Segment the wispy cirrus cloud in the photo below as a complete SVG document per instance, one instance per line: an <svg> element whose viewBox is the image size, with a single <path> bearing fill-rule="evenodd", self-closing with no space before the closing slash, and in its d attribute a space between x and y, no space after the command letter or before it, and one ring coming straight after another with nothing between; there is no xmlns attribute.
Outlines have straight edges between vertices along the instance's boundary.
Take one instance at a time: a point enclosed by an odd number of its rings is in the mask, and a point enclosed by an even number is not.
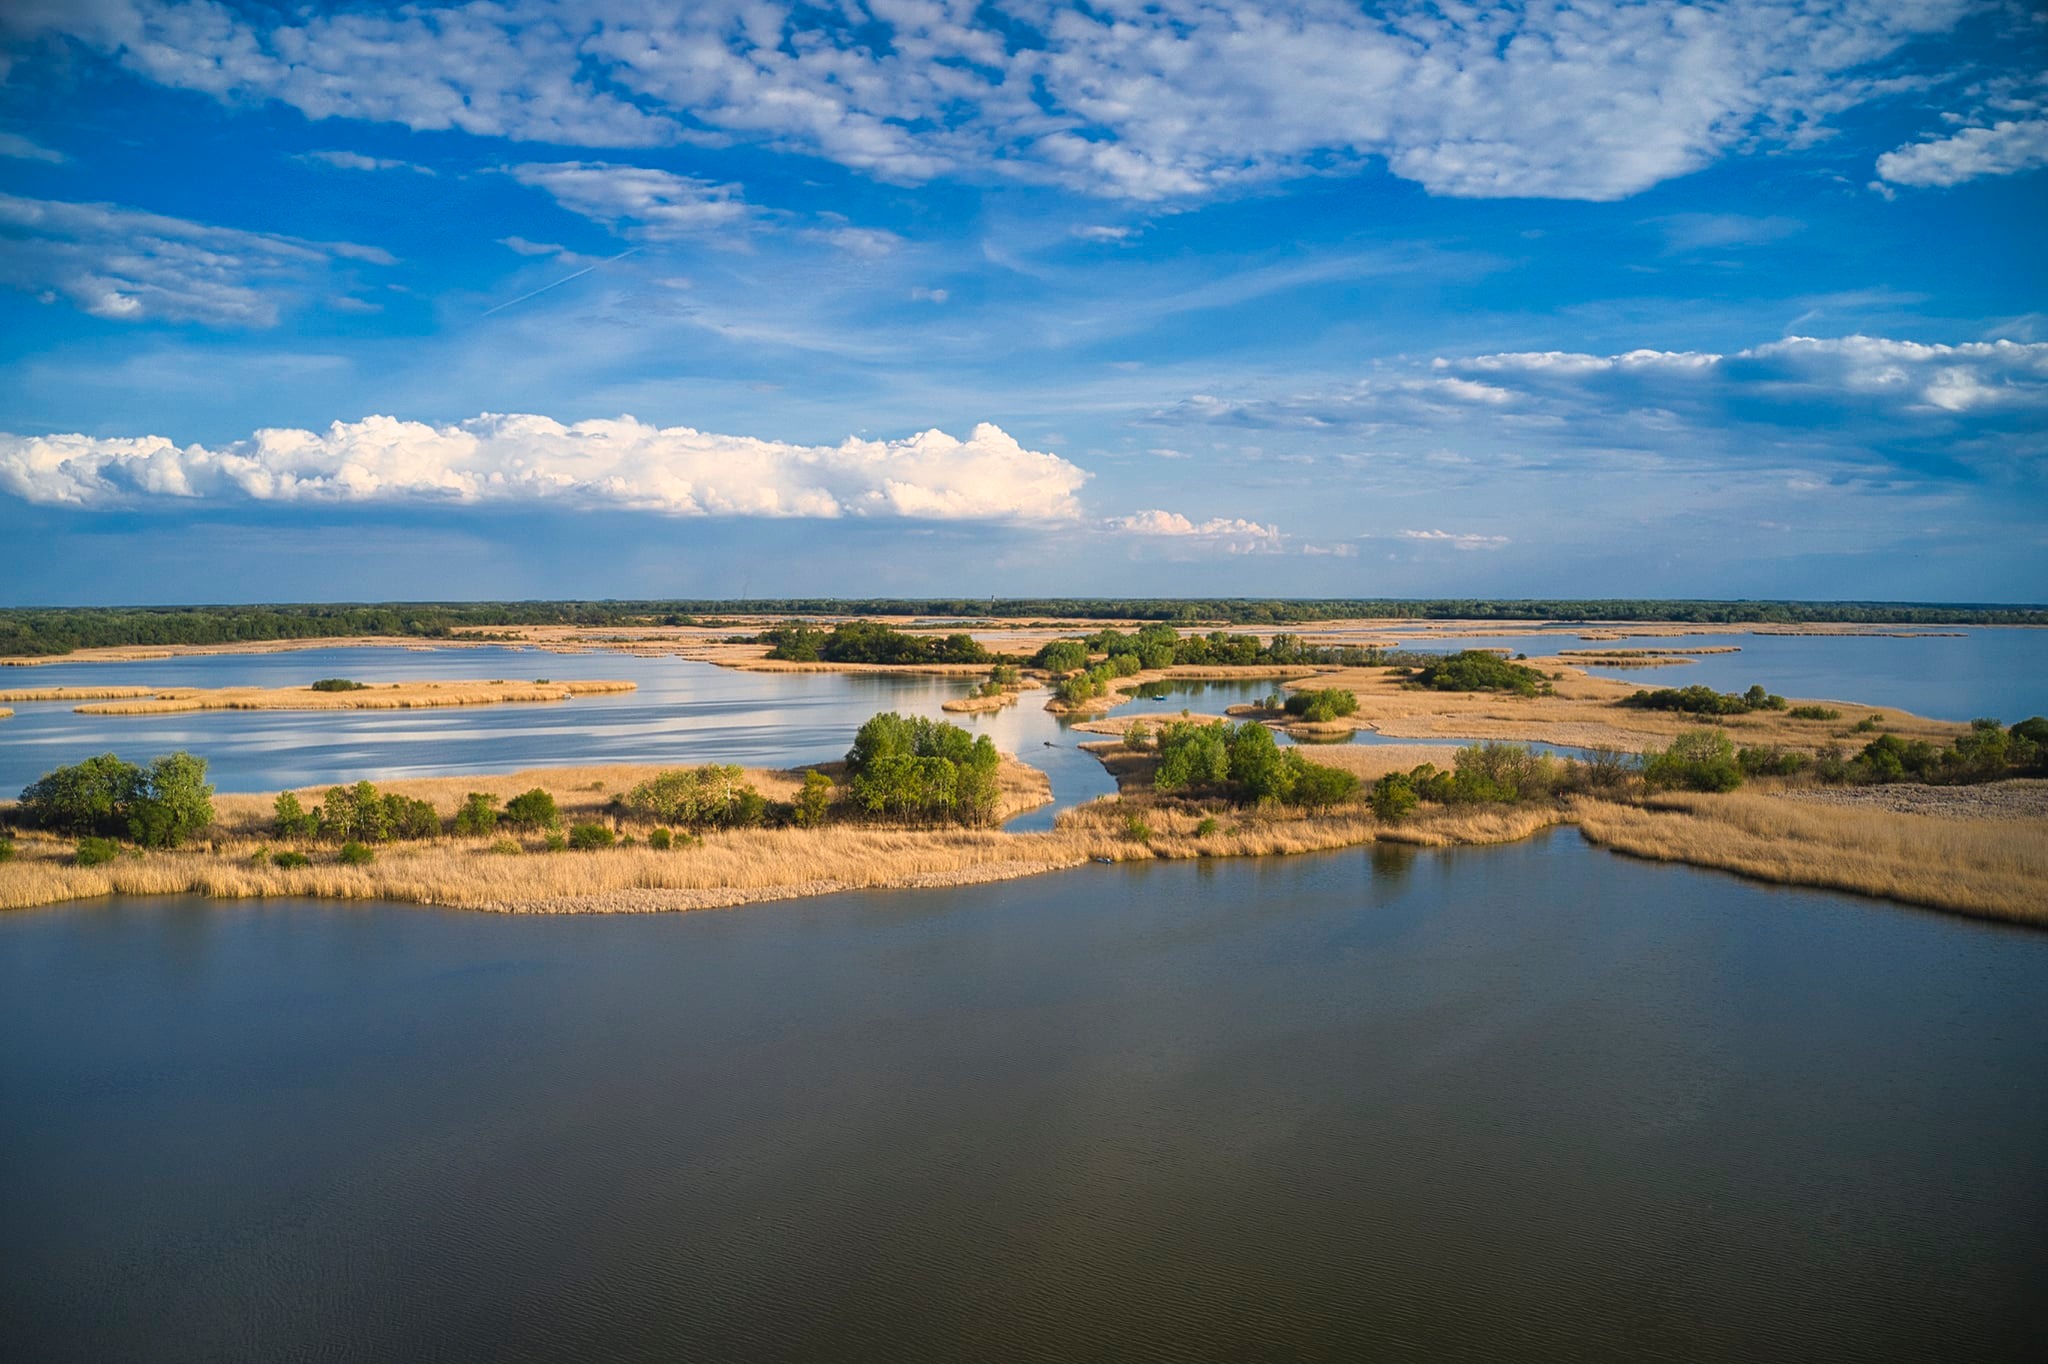
<svg viewBox="0 0 2048 1364"><path fill-rule="evenodd" d="M333 297L336 268L340 262L390 266L394 259L382 249L343 242L321 242L204 224L114 204L65 202L0 195L0 232L8 241L0 257L0 282L52 302L63 299L93 316L116 321L162 320L195 322L218 327L269 327L277 324L282 306L320 293Z"/></svg>
<svg viewBox="0 0 2048 1364"><path fill-rule="evenodd" d="M732 231L743 228L758 215L737 185L716 183L663 170L601 162L570 162L562 163L528 163L510 167L508 173L521 184L542 190L567 210L630 236L657 240Z"/></svg>

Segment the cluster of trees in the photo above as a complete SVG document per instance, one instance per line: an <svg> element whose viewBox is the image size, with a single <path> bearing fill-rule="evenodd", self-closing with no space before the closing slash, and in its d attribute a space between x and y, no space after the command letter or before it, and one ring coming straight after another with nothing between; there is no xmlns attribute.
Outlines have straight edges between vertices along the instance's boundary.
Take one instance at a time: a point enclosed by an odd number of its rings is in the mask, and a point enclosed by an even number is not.
<svg viewBox="0 0 2048 1364"><path fill-rule="evenodd" d="M367 689L367 684L344 678L327 678L317 680L310 684L310 689L317 692L346 692Z"/></svg>
<svg viewBox="0 0 2048 1364"><path fill-rule="evenodd" d="M905 633L874 621L839 622L830 632L799 622L774 627L756 637L754 642L771 645L768 657L784 661L887 664L930 664L989 663L994 656L968 634L958 633L940 637Z"/></svg>
<svg viewBox="0 0 2048 1364"><path fill-rule="evenodd" d="M1505 692L1526 696L1551 692L1550 683L1539 670L1512 662L1491 650L1467 650L1430 658L1409 670L1411 679L1424 688L1443 691L1472 692Z"/></svg>
<svg viewBox="0 0 2048 1364"><path fill-rule="evenodd" d="M1307 762L1296 749L1280 747L1269 729L1255 721L1233 726L1227 722L1174 721L1161 726L1156 743L1158 762L1154 775L1154 788L1162 792L1220 796L1242 803L1274 802L1314 809L1327 808L1356 797L1361 783L1349 773Z"/></svg>
<svg viewBox="0 0 2048 1364"><path fill-rule="evenodd" d="M1329 688L1316 690L1300 690L1288 695L1283 704L1284 711L1291 716L1311 722L1324 722L1352 715L1358 710L1357 696L1346 688Z"/></svg>
<svg viewBox="0 0 2048 1364"><path fill-rule="evenodd" d="M1464 746L1454 755L1452 768L1446 771L1426 762L1406 773L1386 774L1373 784L1368 798L1376 816L1390 824L1406 818L1423 801L1444 805L1515 804L1551 798L1561 790L1591 787L1601 782L1601 775L1540 753L1522 744L1487 742Z"/></svg>
<svg viewBox="0 0 2048 1364"><path fill-rule="evenodd" d="M401 840L420 840L439 837L447 830L432 802L378 789L371 781L331 787L309 812L293 791L279 794L273 803L273 832L281 838L314 839L365 845ZM562 821L557 803L548 791L537 787L512 798L501 810L495 797L471 791L451 821L453 833L464 836L481 836L505 827L524 832L559 831Z"/></svg>
<svg viewBox="0 0 2048 1364"><path fill-rule="evenodd" d="M798 616L936 616L946 618L1121 619L1273 625L1354 618L1451 619L1582 622L1633 620L1696 623L1981 625L2048 624L2048 611L2041 608L1883 603L1817 603L1744 601L1399 599L834 599L271 605L144 608L0 608L0 655L51 655L86 647L219 643L381 635L434 638L492 626L559 625L590 627L697 624L701 614L741 611Z"/></svg>
<svg viewBox="0 0 2048 1364"><path fill-rule="evenodd" d="M1622 705L1635 708L1717 716L1742 714L1760 711L1784 711L1788 706L1784 697L1768 693L1761 684L1753 685L1744 693L1723 693L1698 684L1674 689L1639 690L1621 701ZM1801 707L1801 718L1831 718L1826 714L1816 715L1822 708Z"/></svg>
<svg viewBox="0 0 2048 1364"><path fill-rule="evenodd" d="M30 827L105 839L125 836L145 847L177 847L213 823L212 787L206 780L207 760L181 751L155 758L146 769L107 753L45 774L22 791L15 818Z"/></svg>
<svg viewBox="0 0 2048 1364"><path fill-rule="evenodd" d="M1126 653L1111 655L1102 662L1081 672L1072 673L1061 679L1054 693L1063 704L1076 705L1091 699L1107 695L1113 682L1118 678L1132 676L1141 670L1142 664L1137 654Z"/></svg>
<svg viewBox="0 0 2048 1364"><path fill-rule="evenodd" d="M1000 809L999 755L988 735L976 738L951 723L887 712L875 715L861 727L846 758L848 799L863 813L892 818L983 825L993 823Z"/></svg>
<svg viewBox="0 0 2048 1364"><path fill-rule="evenodd" d="M1042 647L1031 661L1037 666L1059 674L1087 667L1091 657L1100 653L1109 661L1131 657L1142 669L1162 669L1176 665L1199 666L1321 665L1340 666L1377 666L1391 657L1386 651L1358 646L1322 646L1306 644L1298 634L1277 633L1263 644L1257 636L1220 630L1183 637L1174 626L1162 622L1147 624L1132 635L1111 627L1079 640L1054 640Z"/></svg>
<svg viewBox="0 0 2048 1364"><path fill-rule="evenodd" d="M686 827L757 827L769 821L772 804L745 780L744 768L734 765L707 765L699 768L668 770L636 786L616 803L621 812L666 825Z"/></svg>

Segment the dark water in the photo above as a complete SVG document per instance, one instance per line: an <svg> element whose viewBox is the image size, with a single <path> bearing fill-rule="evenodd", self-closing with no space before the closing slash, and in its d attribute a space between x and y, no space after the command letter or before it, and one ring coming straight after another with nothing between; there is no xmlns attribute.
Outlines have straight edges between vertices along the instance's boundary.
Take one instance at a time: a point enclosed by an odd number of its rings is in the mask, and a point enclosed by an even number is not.
<svg viewBox="0 0 2048 1364"><path fill-rule="evenodd" d="M2048 936L1608 857L1563 834L1504 849L1101 868L961 891L868 895L673 916L514 918L369 905L108 902L0 916L0 1357L23 1360L410 1359L576 1360L2039 1359L2048 1344Z"/></svg>

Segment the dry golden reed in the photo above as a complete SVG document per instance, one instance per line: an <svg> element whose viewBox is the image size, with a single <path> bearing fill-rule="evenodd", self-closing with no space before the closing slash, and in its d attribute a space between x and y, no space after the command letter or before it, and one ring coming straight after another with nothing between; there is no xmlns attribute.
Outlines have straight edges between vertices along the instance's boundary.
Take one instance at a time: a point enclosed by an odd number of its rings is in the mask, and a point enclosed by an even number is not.
<svg viewBox="0 0 2048 1364"><path fill-rule="evenodd" d="M632 681L511 682L450 680L446 681L367 684L360 690L326 692L303 688L236 687L211 689L179 688L128 691L120 694L148 699L110 700L74 707L78 714L125 716L219 710L280 711L366 711L565 701L577 696L628 692L638 689Z"/></svg>

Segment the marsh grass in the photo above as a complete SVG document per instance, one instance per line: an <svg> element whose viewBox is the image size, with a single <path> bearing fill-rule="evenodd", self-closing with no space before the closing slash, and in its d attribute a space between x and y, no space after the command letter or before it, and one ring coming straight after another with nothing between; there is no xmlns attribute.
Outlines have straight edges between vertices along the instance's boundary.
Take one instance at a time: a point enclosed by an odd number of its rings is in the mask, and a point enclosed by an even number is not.
<svg viewBox="0 0 2048 1364"><path fill-rule="evenodd" d="M1825 805L1764 793L1741 792L1724 795L1668 795L1636 806L1583 800L1573 804L1572 817L1594 842L1633 855L1730 871L1766 881L1848 891L1967 914L2048 925L2048 821L1975 816L1945 817L1856 806Z"/></svg>

